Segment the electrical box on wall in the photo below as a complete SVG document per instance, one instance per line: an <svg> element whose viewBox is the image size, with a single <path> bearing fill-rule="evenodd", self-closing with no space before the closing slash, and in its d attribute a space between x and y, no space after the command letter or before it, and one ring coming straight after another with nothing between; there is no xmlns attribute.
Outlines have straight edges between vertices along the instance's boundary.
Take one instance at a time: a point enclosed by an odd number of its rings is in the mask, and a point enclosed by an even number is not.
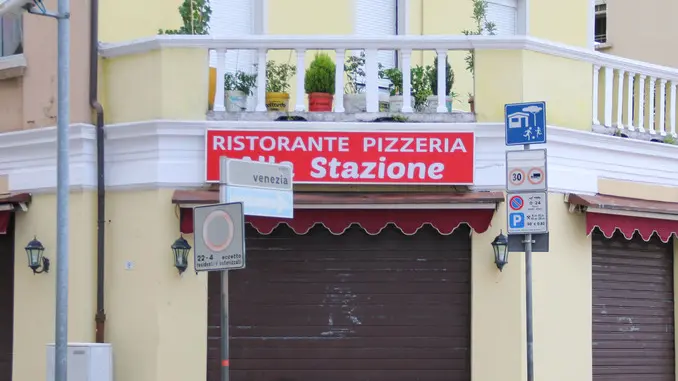
<svg viewBox="0 0 678 381"><path fill-rule="evenodd" d="M112 348L111 344L105 343L69 343L67 351L68 370L68 381L113 381L113 375ZM47 344L47 380L55 380L55 344Z"/></svg>

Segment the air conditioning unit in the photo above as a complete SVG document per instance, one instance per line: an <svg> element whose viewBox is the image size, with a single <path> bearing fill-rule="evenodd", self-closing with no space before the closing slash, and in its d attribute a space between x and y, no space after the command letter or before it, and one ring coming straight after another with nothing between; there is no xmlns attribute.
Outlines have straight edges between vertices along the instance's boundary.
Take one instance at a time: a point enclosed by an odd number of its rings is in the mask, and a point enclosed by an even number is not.
<svg viewBox="0 0 678 381"><path fill-rule="evenodd" d="M67 350L67 363L68 381L113 381L112 345L108 343L69 343ZM47 344L47 381L53 381L55 378L55 344Z"/></svg>

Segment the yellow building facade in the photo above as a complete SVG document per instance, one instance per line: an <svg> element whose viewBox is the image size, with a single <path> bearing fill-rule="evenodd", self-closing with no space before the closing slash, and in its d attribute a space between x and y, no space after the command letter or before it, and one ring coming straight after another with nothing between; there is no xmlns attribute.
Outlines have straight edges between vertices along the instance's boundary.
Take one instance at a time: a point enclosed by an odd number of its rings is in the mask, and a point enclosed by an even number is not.
<svg viewBox="0 0 678 381"><path fill-rule="evenodd" d="M621 374L619 366L630 366L624 373L675 378L674 283L678 205L675 70L604 55L592 49L593 1L492 0L487 18L501 27L497 36L463 36L460 31L474 28L471 0L424 0L319 2L310 0L252 1L241 12L252 19L241 25L228 18L228 2L213 2L213 36L157 36L157 30L179 27L178 1L99 0L97 97L104 110L104 174L97 172L97 118L83 117L71 126L69 341L76 343L103 341L112 345L114 379L129 381L217 380L225 359L234 380L327 379L525 380L526 372L525 254L513 251L501 272L495 264L492 243L507 227L504 104L544 100L547 108L549 251L533 254L534 379L594 381ZM210 147L209 131L234 136L307 136L339 134L346 137L471 136L465 155L421 157L448 165L445 180L364 182L343 178L306 178L295 185L295 219L248 218L247 267L231 274L231 357L220 359L217 273L194 272L192 250L187 271L178 274L170 245L182 235L193 246L193 207L219 202L214 182L207 179L216 154ZM53 342L56 262L55 129L47 124L26 128L33 115L24 110L0 135L0 252L13 259L2 279L13 291L0 299L12 321L9 360L0 357L0 380L34 380L46 377L45 347ZM245 112L225 112L224 78L209 79L233 68L255 74L269 59L307 68L319 49L333 57L362 49L366 51L366 108L375 107L385 83L376 77L376 62L405 70L447 57L455 74L453 111L345 113L337 108L346 77L338 74L333 112L309 112L300 69L290 79L288 112L256 111L264 105L262 76ZM37 275L27 267L25 245L35 237L44 245L51 271ZM277 149L249 153L289 158L299 179L310 166L308 154ZM380 3L398 25L373 31L363 10ZM385 160L414 161L421 156L383 152ZM474 74L465 69L469 49L474 51ZM87 100L83 86L74 96L82 107ZM5 61L17 66L18 57L0 57L0 75ZM104 194L97 198L97 179L105 176ZM345 156L368 161L368 154L358 150ZM0 79L0 89L18 85L14 79ZM223 24L251 32L230 34ZM105 321L94 322L98 312L105 312ZM105 215L96 213L104 200ZM276 120L291 115L302 120Z"/></svg>

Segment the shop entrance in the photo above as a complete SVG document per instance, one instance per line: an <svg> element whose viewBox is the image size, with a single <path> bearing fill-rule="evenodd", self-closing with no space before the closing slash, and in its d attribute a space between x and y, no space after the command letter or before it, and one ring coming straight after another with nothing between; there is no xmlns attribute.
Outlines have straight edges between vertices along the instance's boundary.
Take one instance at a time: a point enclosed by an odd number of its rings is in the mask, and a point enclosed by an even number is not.
<svg viewBox="0 0 678 381"><path fill-rule="evenodd" d="M14 290L14 217L12 213L6 234L0 234L0 256L3 260L3 264L0 268L0 381L12 381L13 345L13 312Z"/></svg>

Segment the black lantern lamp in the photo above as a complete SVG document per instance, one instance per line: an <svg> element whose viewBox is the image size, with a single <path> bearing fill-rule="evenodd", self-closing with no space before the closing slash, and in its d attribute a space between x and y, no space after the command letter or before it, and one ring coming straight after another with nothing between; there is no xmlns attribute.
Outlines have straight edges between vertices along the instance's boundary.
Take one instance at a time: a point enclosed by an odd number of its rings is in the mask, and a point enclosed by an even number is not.
<svg viewBox="0 0 678 381"><path fill-rule="evenodd" d="M509 254L508 247L508 240L506 236L500 231L500 233L494 240L491 244L494 250L495 262L496 265L499 270L502 271L504 266L508 263L508 258Z"/></svg>
<svg viewBox="0 0 678 381"><path fill-rule="evenodd" d="M188 255L190 251L191 247L187 241L181 236L171 246L173 252L174 258L174 265L178 270L180 275L187 269L188 263Z"/></svg>
<svg viewBox="0 0 678 381"><path fill-rule="evenodd" d="M43 257L44 247L41 242L35 238L29 242L25 249L27 256L28 262L28 266L33 270L34 274L46 273L49 272L50 262L48 258Z"/></svg>

